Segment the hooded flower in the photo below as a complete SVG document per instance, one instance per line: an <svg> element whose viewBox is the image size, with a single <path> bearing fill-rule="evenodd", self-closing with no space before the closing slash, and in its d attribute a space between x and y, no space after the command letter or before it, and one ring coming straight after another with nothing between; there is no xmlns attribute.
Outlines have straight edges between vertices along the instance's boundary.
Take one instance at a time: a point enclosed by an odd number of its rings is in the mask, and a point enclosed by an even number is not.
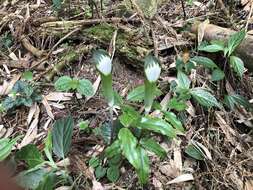
<svg viewBox="0 0 253 190"><path fill-rule="evenodd" d="M150 55L145 59L145 63L144 67L145 69L145 74L148 81L152 83L157 81L160 76L161 70L158 60L154 57Z"/></svg>
<svg viewBox="0 0 253 190"><path fill-rule="evenodd" d="M103 50L96 50L93 54L93 59L96 65L96 67L102 74L107 76L107 75L111 74L112 68L112 61L108 54Z"/></svg>

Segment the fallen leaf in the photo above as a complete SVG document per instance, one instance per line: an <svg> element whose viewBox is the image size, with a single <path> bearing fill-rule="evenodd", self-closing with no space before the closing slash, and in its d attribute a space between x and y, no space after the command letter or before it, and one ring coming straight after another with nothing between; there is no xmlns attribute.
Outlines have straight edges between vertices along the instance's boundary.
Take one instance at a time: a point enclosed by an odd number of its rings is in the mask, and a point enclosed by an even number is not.
<svg viewBox="0 0 253 190"><path fill-rule="evenodd" d="M99 75L93 85L93 89L94 91L92 96L90 96L86 97L86 100L88 100L93 97L96 93L99 87L99 85L101 81L101 77Z"/></svg>
<svg viewBox="0 0 253 190"><path fill-rule="evenodd" d="M194 178L192 174L183 174L179 176L172 180L167 183L168 184L179 183L187 181L191 181L195 179Z"/></svg>
<svg viewBox="0 0 253 190"><path fill-rule="evenodd" d="M92 185L93 183L92 190L105 190L105 189L100 182L99 182L94 179L93 181L92 179Z"/></svg>
<svg viewBox="0 0 253 190"><path fill-rule="evenodd" d="M45 96L48 101L58 101L56 102L64 101L68 101L72 99L73 95L73 93L56 92L55 92L52 92Z"/></svg>
<svg viewBox="0 0 253 190"><path fill-rule="evenodd" d="M38 105L36 103L36 113L35 111L33 122L32 120L31 124L28 129L25 136L22 141L17 147L19 148L17 149L20 149L33 141L39 136L37 136L39 119L40 110Z"/></svg>
<svg viewBox="0 0 253 190"><path fill-rule="evenodd" d="M198 29L198 45L200 45L203 39L205 32L206 26L209 24L209 20L208 19L203 22L199 24Z"/></svg>
<svg viewBox="0 0 253 190"><path fill-rule="evenodd" d="M52 109L49 104L45 96L41 96L43 97L42 102L42 103L44 106L49 117L53 119L54 119L54 116L52 112Z"/></svg>

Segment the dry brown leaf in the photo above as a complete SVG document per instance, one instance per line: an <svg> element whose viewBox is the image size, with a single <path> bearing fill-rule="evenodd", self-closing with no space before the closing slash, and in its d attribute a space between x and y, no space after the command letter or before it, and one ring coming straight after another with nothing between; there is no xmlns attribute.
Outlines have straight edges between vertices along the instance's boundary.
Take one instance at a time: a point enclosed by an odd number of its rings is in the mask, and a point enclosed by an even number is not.
<svg viewBox="0 0 253 190"><path fill-rule="evenodd" d="M35 104L34 104L30 107L27 120L27 125L31 125L30 124L35 113L37 109L37 105Z"/></svg>
<svg viewBox="0 0 253 190"><path fill-rule="evenodd" d="M63 101L68 101L72 99L73 95L73 93L56 92L55 92L52 92L45 96L48 101L54 101L58 102Z"/></svg>
<svg viewBox="0 0 253 190"><path fill-rule="evenodd" d="M4 138L7 138L11 136L14 131L14 127L10 127L10 129L9 127L5 133Z"/></svg>
<svg viewBox="0 0 253 190"><path fill-rule="evenodd" d="M203 39L205 33L205 29L208 24L209 24L209 20L208 19L203 22L199 24L198 29L198 45L200 45Z"/></svg>
<svg viewBox="0 0 253 190"><path fill-rule="evenodd" d="M19 75L15 75L10 82L3 81L5 82L3 84L1 88L0 86L0 95L5 95L9 94L13 87L16 82L20 79L21 75L22 74L17 74Z"/></svg>
<svg viewBox="0 0 253 190"><path fill-rule="evenodd" d="M49 104L45 96L41 96L43 97L42 102L42 103L44 106L48 115L51 119L54 119L54 116L52 112L52 109Z"/></svg>
<svg viewBox="0 0 253 190"><path fill-rule="evenodd" d="M180 175L180 172L176 166L174 160L170 160L170 163L166 163L166 164L160 166L159 169L161 172L163 174L168 177L173 178L174 178L179 175Z"/></svg>
<svg viewBox="0 0 253 190"><path fill-rule="evenodd" d="M194 180L194 178L192 174L183 174L179 176L172 180L167 183L168 184L179 183L183 182L190 181Z"/></svg>
<svg viewBox="0 0 253 190"><path fill-rule="evenodd" d="M100 182L99 182L94 179L93 181L92 179L92 185L93 183L92 190L105 190L105 189Z"/></svg>
<svg viewBox="0 0 253 190"><path fill-rule="evenodd" d="M90 96L86 97L86 100L88 100L93 97L96 93L99 87L99 85L101 81L101 77L99 75L96 80L93 84L93 86L94 92L92 96Z"/></svg>
<svg viewBox="0 0 253 190"><path fill-rule="evenodd" d="M163 188L162 187L162 183L155 177L152 178L152 183L154 186L156 190L162 190Z"/></svg>
<svg viewBox="0 0 253 190"><path fill-rule="evenodd" d="M212 160L212 157L210 152L204 145L200 143L195 141L196 145L202 149L200 150L204 150L202 151L206 159Z"/></svg>
<svg viewBox="0 0 253 190"><path fill-rule="evenodd" d="M57 103L53 102L48 102L50 106L60 109L64 109L65 108L64 104Z"/></svg>
<svg viewBox="0 0 253 190"><path fill-rule="evenodd" d="M62 186L55 189L56 190L72 190L72 187L70 186Z"/></svg>
<svg viewBox="0 0 253 190"><path fill-rule="evenodd" d="M35 103L36 109L36 111L34 115L34 118L31 124L28 129L26 134L22 141L18 146L18 150L19 149L25 146L30 143L38 137L37 135L38 129L39 118L40 110L38 105L36 104Z"/></svg>
<svg viewBox="0 0 253 190"><path fill-rule="evenodd" d="M247 180L245 183L245 188L243 189L248 190L253 190L253 180Z"/></svg>
<svg viewBox="0 0 253 190"><path fill-rule="evenodd" d="M5 129L4 125L0 125L0 138L1 138L5 135L6 131L6 127Z"/></svg>
<svg viewBox="0 0 253 190"><path fill-rule="evenodd" d="M188 107L186 110L193 118L195 115L195 109L191 103L192 102L188 101L186 103Z"/></svg>
<svg viewBox="0 0 253 190"><path fill-rule="evenodd" d="M183 164L182 162L181 147L180 148L181 141L179 140L175 140L174 138L172 145L174 153L174 162L175 166L181 174Z"/></svg>

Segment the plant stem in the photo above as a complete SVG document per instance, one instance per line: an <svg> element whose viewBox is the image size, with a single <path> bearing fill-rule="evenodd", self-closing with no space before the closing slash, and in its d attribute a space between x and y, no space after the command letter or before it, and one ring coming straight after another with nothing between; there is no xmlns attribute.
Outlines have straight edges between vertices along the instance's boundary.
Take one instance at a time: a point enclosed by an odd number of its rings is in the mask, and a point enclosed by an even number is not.
<svg viewBox="0 0 253 190"><path fill-rule="evenodd" d="M109 107L113 107L114 103L114 94L112 86L112 76L111 74L106 76L102 74L101 73L101 78L102 88L103 94L106 99L108 103Z"/></svg>
<svg viewBox="0 0 253 190"><path fill-rule="evenodd" d="M114 133L115 131L113 123L113 107L111 106L109 107L110 121L111 128L110 141L110 145L113 141Z"/></svg>
<svg viewBox="0 0 253 190"><path fill-rule="evenodd" d="M145 97L144 101L145 107L145 113L146 115L149 114L150 110L151 110L154 98L155 97L156 83L151 83L147 80L145 80Z"/></svg>

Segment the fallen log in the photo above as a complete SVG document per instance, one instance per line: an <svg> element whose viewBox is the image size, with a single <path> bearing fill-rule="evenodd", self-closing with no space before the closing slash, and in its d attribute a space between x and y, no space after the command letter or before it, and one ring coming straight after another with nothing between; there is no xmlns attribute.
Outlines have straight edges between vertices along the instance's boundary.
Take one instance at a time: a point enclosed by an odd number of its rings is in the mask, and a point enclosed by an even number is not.
<svg viewBox="0 0 253 190"><path fill-rule="evenodd" d="M246 37L243 41L237 48L235 53L242 59L244 63L246 68L250 71L253 72L253 36L251 35L246 35ZM207 24L205 27L204 31L204 35L203 39L207 41L216 40L220 40L225 41L228 39L230 35L234 34L236 31L226 28L220 27L216 25L211 24ZM198 25L200 24L194 24L191 29L193 33L197 34L198 32Z"/></svg>

